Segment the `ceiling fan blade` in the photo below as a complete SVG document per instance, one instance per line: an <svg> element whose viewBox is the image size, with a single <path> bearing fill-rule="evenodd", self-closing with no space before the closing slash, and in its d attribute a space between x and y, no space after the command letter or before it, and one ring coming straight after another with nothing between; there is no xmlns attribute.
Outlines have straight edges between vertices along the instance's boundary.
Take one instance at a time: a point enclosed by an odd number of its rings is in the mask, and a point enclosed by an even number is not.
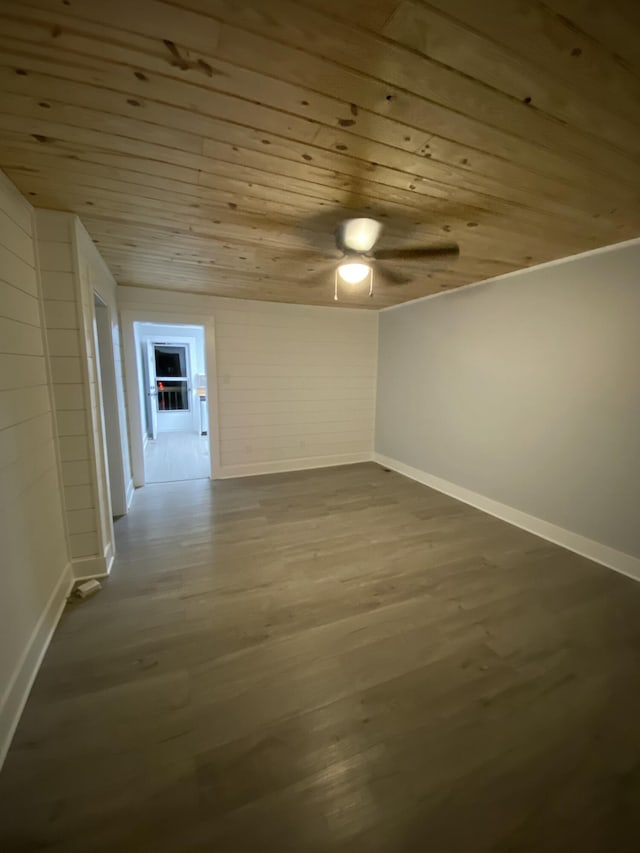
<svg viewBox="0 0 640 853"><path fill-rule="evenodd" d="M376 278L380 278L384 284L394 286L400 286L408 284L413 280L408 275L401 273L383 264L376 263L374 269L374 283Z"/></svg>
<svg viewBox="0 0 640 853"><path fill-rule="evenodd" d="M337 252L335 249L329 251L321 249L316 250L310 249L298 249L282 248L277 250L275 255L271 256L271 260L285 260L291 263L327 266L334 263L342 258L342 254Z"/></svg>
<svg viewBox="0 0 640 853"><path fill-rule="evenodd" d="M459 255L460 251L459 246L454 243L423 247L388 249L383 249L377 250L372 253L374 258L378 260L416 260L439 257L455 257Z"/></svg>

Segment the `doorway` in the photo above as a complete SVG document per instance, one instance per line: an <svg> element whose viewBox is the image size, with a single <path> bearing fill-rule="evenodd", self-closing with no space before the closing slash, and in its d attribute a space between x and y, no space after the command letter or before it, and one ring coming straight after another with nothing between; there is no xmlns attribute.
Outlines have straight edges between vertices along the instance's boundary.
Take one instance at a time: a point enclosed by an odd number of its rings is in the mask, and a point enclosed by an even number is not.
<svg viewBox="0 0 640 853"><path fill-rule="evenodd" d="M122 450L122 426L120 422L120 409L118 393L111 315L110 309L98 294L94 292L94 327L96 371L101 402L102 433L104 438L104 451L106 467L106 480L111 509L111 515L115 518L126 514L128 507L127 483Z"/></svg>
<svg viewBox="0 0 640 853"><path fill-rule="evenodd" d="M144 483L158 483L210 478L210 467L205 336L204 326L136 322L133 327L139 368L138 374L142 415Z"/></svg>

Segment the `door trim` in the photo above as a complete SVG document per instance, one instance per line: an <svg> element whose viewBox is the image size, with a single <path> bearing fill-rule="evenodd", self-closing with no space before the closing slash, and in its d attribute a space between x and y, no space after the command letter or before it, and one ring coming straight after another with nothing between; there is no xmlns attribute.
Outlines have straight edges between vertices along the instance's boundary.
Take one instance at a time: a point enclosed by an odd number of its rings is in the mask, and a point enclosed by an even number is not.
<svg viewBox="0 0 640 853"><path fill-rule="evenodd" d="M140 394L140 353L136 352L134 323L155 323L169 325L197 326L204 329L208 392L207 401L209 424L214 427L209 429L210 465L210 479L219 479L221 470L220 456L219 412L214 319L212 316L170 313L154 311L123 309L121 312L126 383L127 413L129 428L133 482L137 488L145 485L144 461L143 424Z"/></svg>

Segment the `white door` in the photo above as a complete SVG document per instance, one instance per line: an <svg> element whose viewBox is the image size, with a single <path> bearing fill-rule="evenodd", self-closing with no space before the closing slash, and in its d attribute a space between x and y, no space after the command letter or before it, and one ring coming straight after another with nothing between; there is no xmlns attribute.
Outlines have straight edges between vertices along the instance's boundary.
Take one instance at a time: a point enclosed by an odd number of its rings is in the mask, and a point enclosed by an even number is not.
<svg viewBox="0 0 640 853"><path fill-rule="evenodd" d="M158 398L156 378L155 357L155 345L151 342L147 342L147 370L146 370L148 382L147 391L147 405L148 417L149 438L153 440L157 440L158 428Z"/></svg>
<svg viewBox="0 0 640 853"><path fill-rule="evenodd" d="M190 348L188 343L164 343L154 342L153 347L155 378L157 432L193 432L193 405L191 389L191 377Z"/></svg>

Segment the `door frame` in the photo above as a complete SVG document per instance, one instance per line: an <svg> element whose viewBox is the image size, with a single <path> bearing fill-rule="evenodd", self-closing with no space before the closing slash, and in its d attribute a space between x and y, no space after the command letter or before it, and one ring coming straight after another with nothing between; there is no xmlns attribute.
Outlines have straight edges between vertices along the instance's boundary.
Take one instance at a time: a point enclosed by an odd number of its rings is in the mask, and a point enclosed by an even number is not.
<svg viewBox="0 0 640 853"><path fill-rule="evenodd" d="M210 450L210 479L219 479L221 470L220 457L220 433L218 423L219 406L216 357L214 317L170 312L138 309L121 309L127 406L131 452L132 474L135 487L145 486L144 457L144 421L142 416L141 395L141 378L145 377L141 370L141 356L136 346L135 323L146 323L168 325L198 326L204 329L205 345L205 357L207 372L207 405L210 428L208 437Z"/></svg>
<svg viewBox="0 0 640 853"><path fill-rule="evenodd" d="M122 451L122 435L119 414L119 406L115 357L112 331L113 313L110 306L96 289L94 292L94 337L96 368L96 379L98 387L103 428L106 476L111 506L110 512L113 518L126 515L128 508L127 482Z"/></svg>
<svg viewBox="0 0 640 853"><path fill-rule="evenodd" d="M146 388L145 413L146 429L143 421L143 430L145 430L147 437L154 441L157 437L158 432L157 391L156 387L155 364L152 368L152 349L155 357L155 346L151 340L146 339L146 352L140 356L141 360L141 371L142 375L138 380L145 383ZM136 347L140 347L141 341L137 336L135 339ZM144 394L140 393L141 401ZM143 439L145 448L147 442Z"/></svg>

